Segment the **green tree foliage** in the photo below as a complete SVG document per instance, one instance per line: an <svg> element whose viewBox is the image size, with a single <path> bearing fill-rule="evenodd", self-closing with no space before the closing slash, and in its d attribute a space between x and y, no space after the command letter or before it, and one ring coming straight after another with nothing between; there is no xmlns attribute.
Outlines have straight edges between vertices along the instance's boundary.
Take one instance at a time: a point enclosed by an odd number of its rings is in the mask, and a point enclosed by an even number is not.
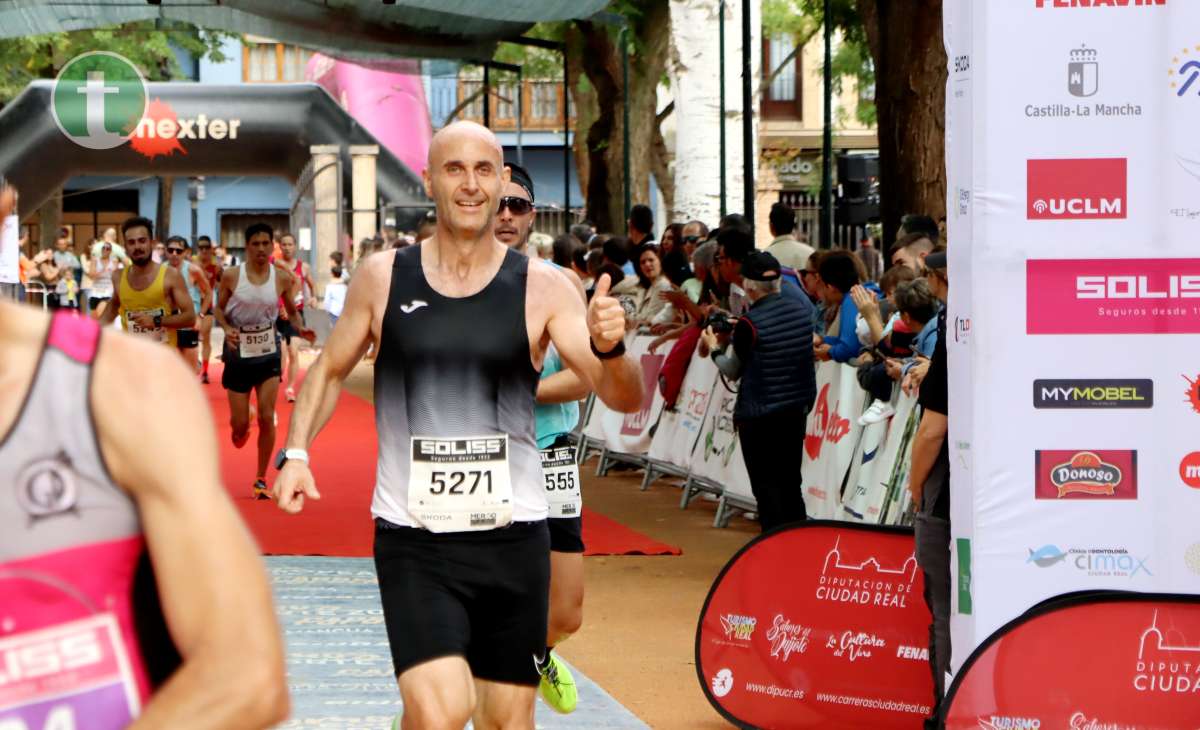
<svg viewBox="0 0 1200 730"><path fill-rule="evenodd" d="M840 39L835 45L832 61L833 92L841 94L843 79L852 78L861 93L856 114L859 122L869 126L876 125L876 111L872 92L875 82L874 68L863 25L855 0L833 0L831 7L831 19ZM824 0L763 0L763 36L787 34L795 37L798 50L814 38L819 38L824 22ZM823 69L817 67L813 74L819 78L823 75ZM765 72L773 75L778 69L770 69Z"/></svg>
<svg viewBox="0 0 1200 730"><path fill-rule="evenodd" d="M180 77L182 72L173 48L185 50L197 58L209 58L218 62L226 60L219 50L222 42L233 35L221 32L200 31L189 25L143 21L111 27L6 39L0 40L0 104L9 101L34 79L55 77L62 66L73 57L89 51L110 51L124 56L139 67L147 80L161 81Z"/></svg>

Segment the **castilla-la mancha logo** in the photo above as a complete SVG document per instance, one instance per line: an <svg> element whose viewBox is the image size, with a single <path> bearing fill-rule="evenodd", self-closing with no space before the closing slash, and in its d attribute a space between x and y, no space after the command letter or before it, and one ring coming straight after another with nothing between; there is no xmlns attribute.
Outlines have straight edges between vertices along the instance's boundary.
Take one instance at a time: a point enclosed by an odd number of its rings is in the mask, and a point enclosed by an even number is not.
<svg viewBox="0 0 1200 730"><path fill-rule="evenodd" d="M73 58L63 67L55 80L52 92L52 116L63 134L80 146L97 150L112 149L125 143L135 132L149 104L146 82L138 68L126 58L112 52L94 51Z"/></svg>

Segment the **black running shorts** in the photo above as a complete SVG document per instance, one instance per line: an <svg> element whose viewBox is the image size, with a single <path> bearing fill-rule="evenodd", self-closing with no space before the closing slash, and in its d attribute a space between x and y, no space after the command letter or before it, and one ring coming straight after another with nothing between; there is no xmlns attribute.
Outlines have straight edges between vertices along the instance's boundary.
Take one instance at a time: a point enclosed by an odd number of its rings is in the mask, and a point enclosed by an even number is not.
<svg viewBox="0 0 1200 730"><path fill-rule="evenodd" d="M551 551L563 553L582 553L586 550L582 535L582 514L574 517L552 518L548 519L550 535L550 547ZM571 441L566 434L562 434L547 448L558 448L570 445Z"/></svg>
<svg viewBox="0 0 1200 730"><path fill-rule="evenodd" d="M297 334L290 321L281 317L276 319L275 325L278 332L285 342L290 344L292 337L297 335Z"/></svg>
<svg viewBox="0 0 1200 730"><path fill-rule="evenodd" d="M251 360L243 360L235 356L237 352L225 347L223 354L224 368L221 381L222 387L229 391L239 393L248 393L257 386L271 379L281 377L281 355L277 352L271 357L258 358Z"/></svg>
<svg viewBox="0 0 1200 730"><path fill-rule="evenodd" d="M198 330L192 329L179 329L177 332L177 348L183 350L197 347L199 344L199 334Z"/></svg>
<svg viewBox="0 0 1200 730"><path fill-rule="evenodd" d="M377 519L374 554L384 616L396 676L421 663L441 657L462 656L476 679L532 686L540 680L533 658L544 653L547 628L549 577L549 537L545 521L514 523L508 527L478 532L434 533L418 528L395 526Z"/></svg>

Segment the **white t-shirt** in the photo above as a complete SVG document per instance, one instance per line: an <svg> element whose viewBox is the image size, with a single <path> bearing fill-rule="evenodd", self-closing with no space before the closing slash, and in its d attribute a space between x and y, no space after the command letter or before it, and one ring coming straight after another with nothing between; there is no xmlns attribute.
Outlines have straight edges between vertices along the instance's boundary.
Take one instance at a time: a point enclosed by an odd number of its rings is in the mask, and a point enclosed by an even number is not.
<svg viewBox="0 0 1200 730"><path fill-rule="evenodd" d="M328 313L336 317L340 316L343 310L348 286L340 279L336 280L332 280L326 285L324 294L323 307Z"/></svg>

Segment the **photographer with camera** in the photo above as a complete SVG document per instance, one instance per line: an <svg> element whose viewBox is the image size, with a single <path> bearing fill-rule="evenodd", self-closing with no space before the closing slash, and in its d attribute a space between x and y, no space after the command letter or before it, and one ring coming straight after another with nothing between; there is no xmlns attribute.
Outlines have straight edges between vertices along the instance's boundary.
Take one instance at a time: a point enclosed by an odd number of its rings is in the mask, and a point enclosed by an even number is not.
<svg viewBox="0 0 1200 730"><path fill-rule="evenodd" d="M741 381L734 411L734 419L763 531L807 517L802 493L801 462L797 448L803 441L807 416L816 395L813 350L813 308L807 298L784 296L781 264L768 252L753 252L741 260L740 277L750 306L731 328L720 314L707 318L703 338L723 376ZM733 352L726 352L731 341Z"/></svg>

